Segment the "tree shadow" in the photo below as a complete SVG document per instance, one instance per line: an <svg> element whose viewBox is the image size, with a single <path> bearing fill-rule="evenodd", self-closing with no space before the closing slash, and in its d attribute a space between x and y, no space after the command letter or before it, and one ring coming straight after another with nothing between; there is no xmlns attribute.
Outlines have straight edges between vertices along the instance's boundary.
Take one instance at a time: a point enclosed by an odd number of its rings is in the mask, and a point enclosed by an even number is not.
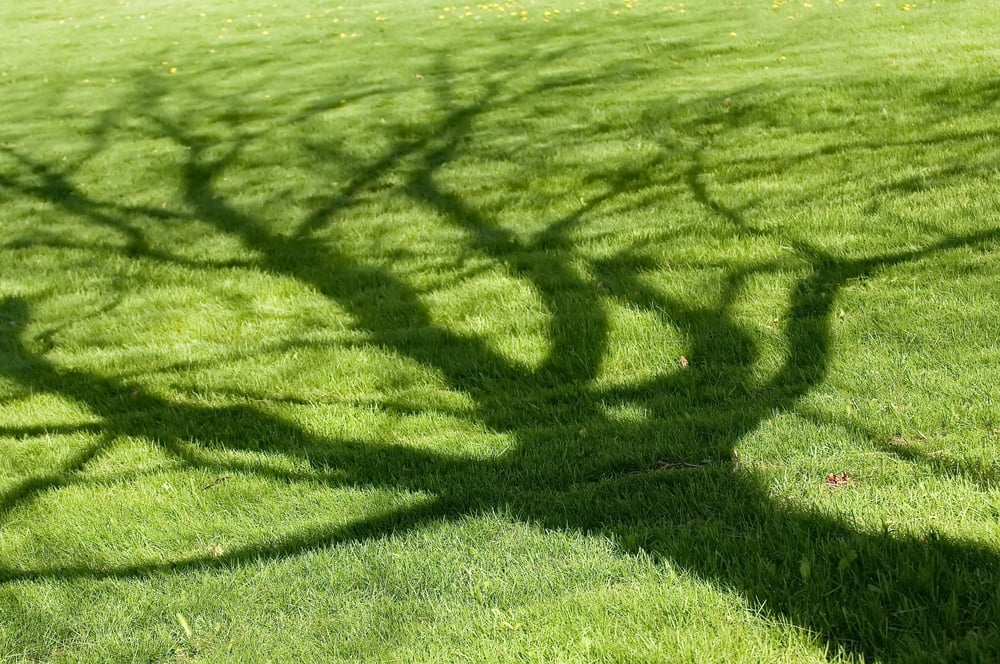
<svg viewBox="0 0 1000 664"><path fill-rule="evenodd" d="M42 492L58 489L120 435L152 440L189 466L299 480L294 473L256 461L222 461L204 451L221 448L294 454L308 460L326 484L416 490L434 498L417 506L364 517L350 524L230 550L221 556L197 555L164 563L140 561L112 568L63 566L0 570L4 581L89 577L126 577L292 555L319 545L375 538L425 523L504 509L524 521L610 537L624 549L666 559L820 635L830 647L867 658L906 659L921 651L933 657L979 657L1000 651L994 619L1000 614L1000 561L995 551L974 543L869 531L842 520L776 502L754 473L733 462L737 443L776 413L790 411L826 377L831 351L830 317L836 297L847 282L962 248L995 244L1000 228L941 238L920 248L843 259L798 241L783 337L787 350L780 367L762 382L753 372L761 349L733 311L751 278L779 269L766 262L728 269L718 300L683 302L648 285L641 274L646 258L624 251L588 265L603 290L573 266L573 231L603 205L653 193L666 179L682 184L696 203L750 240L762 232L748 224L739 210L713 198L698 176L703 145L691 150L665 141L655 157L603 177L606 190L527 237L503 226L472 200L442 183L440 169L456 160L480 116L577 83L573 76L512 90L513 74L492 78L475 100L462 102L441 75L434 90L438 112L415 138L402 126L390 147L367 162L332 142L308 145L314 169L348 165L350 182L318 200L292 232L276 232L264 217L242 209L219 191L218 180L247 147L268 134L241 132L239 114L231 116L232 139L222 147L200 135L189 119L164 107L157 84L140 85L133 103L149 126L185 153L178 174L185 212L167 212L99 200L71 183L71 173L6 146L5 153L32 178L0 173L0 186L14 195L48 201L74 215L122 234L128 254L187 267L214 269L219 265L185 259L149 242L133 217L203 223L252 252L260 270L307 285L345 310L372 343L439 372L450 388L470 397L470 420L515 439L515 448L495 459L473 459L423 451L408 446L319 437L251 406L206 407L163 398L118 378L62 367L32 349L25 333L32 303L14 296L0 301L0 366L5 377L33 391L50 392L78 402L101 418L93 444L67 460L59 471L23 482L1 496L0 519ZM391 196L429 210L461 232L465 248L531 285L549 314L546 358L533 368L510 361L485 341L435 324L419 291L387 267L373 265L347 250L337 238L338 226L368 188L381 187L392 174ZM610 344L609 299L658 317L684 338L689 367L610 387L596 381ZM615 406L633 407L646 415L626 422L609 414ZM94 134L97 151L106 139L103 119ZM30 429L9 428L4 435L30 435ZM826 147L827 153L857 150L857 146Z"/></svg>

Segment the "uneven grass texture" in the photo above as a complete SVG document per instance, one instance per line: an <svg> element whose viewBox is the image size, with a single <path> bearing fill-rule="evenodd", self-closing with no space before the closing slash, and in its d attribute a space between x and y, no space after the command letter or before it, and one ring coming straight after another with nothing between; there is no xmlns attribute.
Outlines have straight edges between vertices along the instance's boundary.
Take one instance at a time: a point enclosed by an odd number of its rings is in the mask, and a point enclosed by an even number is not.
<svg viewBox="0 0 1000 664"><path fill-rule="evenodd" d="M166 1L17 0L0 10L0 661L851 661L1000 660L999 403L1000 53L994 0L892 2L713 0L683 3L586 0L445 6L420 0L361 3Z"/></svg>

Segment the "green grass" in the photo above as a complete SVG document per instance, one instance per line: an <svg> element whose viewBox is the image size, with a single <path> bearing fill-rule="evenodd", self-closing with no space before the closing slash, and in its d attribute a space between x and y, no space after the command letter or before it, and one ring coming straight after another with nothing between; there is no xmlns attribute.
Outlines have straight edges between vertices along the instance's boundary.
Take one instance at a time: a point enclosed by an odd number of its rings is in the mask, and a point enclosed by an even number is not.
<svg viewBox="0 0 1000 664"><path fill-rule="evenodd" d="M88 2L28 0L0 5L0 228L0 661L987 661L1000 658L1000 428L997 276L1000 272L1000 52L992 0L894 2L713 0L683 3L589 0L446 6L421 0L334 4L129 1L95 11ZM828 474L848 473L847 486L829 487Z"/></svg>

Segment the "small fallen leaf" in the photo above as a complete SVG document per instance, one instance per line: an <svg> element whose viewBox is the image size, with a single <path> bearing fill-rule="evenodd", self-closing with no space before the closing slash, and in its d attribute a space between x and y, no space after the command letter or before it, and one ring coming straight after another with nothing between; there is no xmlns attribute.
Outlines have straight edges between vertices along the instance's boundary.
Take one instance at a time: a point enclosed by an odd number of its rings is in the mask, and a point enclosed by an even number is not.
<svg viewBox="0 0 1000 664"><path fill-rule="evenodd" d="M177 620L185 634L189 639L192 635L192 631L185 617L182 613L178 612L176 615Z"/></svg>
<svg viewBox="0 0 1000 664"><path fill-rule="evenodd" d="M686 369L689 368L689 363L688 359L684 356L680 356L679 360L679 364L682 369Z"/></svg>
<svg viewBox="0 0 1000 664"><path fill-rule="evenodd" d="M224 552L221 546L217 545L211 545L206 547L206 550L214 557L218 557L222 556Z"/></svg>
<svg viewBox="0 0 1000 664"><path fill-rule="evenodd" d="M842 488L854 481L853 478L846 472L842 472L840 473L829 473L824 480L825 485L831 488Z"/></svg>

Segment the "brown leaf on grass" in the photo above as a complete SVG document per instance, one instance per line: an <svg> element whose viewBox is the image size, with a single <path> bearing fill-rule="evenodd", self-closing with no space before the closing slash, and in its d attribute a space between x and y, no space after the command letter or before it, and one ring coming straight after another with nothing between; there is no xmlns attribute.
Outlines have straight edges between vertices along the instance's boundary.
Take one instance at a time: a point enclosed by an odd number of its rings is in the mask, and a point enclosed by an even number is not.
<svg viewBox="0 0 1000 664"><path fill-rule="evenodd" d="M689 363L688 359L684 356L680 356L679 360L679 364L682 369L686 369L689 368Z"/></svg>
<svg viewBox="0 0 1000 664"><path fill-rule="evenodd" d="M853 478L846 472L838 473L829 473L825 478L824 483L827 487L834 488L842 488L853 482Z"/></svg>

